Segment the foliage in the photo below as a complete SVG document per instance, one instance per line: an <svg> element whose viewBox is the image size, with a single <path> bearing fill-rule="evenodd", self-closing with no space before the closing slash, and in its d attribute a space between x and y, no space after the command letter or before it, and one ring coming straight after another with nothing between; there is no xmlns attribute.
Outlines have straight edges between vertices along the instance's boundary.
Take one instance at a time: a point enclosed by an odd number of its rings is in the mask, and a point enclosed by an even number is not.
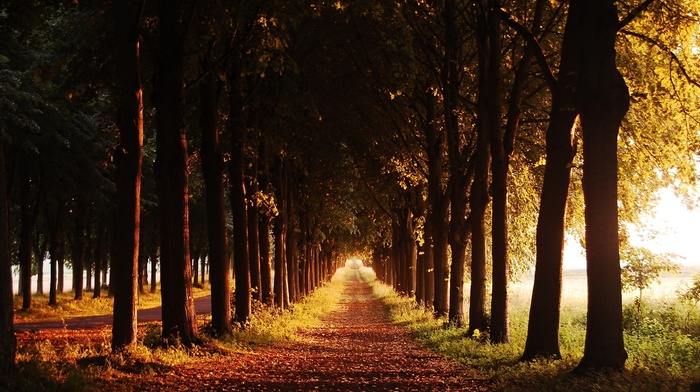
<svg viewBox="0 0 700 392"><path fill-rule="evenodd" d="M665 272L678 273L681 269L681 265L670 260L674 256L670 254L658 255L646 248L640 247L628 247L622 249L621 256L623 265L621 270L623 291L638 290L637 304L640 314L641 312L643 290L649 288L653 283L657 283L661 274Z"/></svg>
<svg viewBox="0 0 700 392"><path fill-rule="evenodd" d="M627 305L625 312L625 343L629 356L626 372L601 372L582 377L571 374L583 353L585 330L585 303L570 301L562 304L561 337L563 360L557 361L542 359L531 362L518 362L519 357L524 347L527 324L527 302L522 299L511 307L511 344L493 345L484 340L466 336L464 329L448 325L444 320L434 320L430 312L405 297L398 296L391 288L378 282L373 282L374 292L386 304L389 315L393 321L413 330L418 340L433 350L470 366L478 373L490 377L493 389L507 391L552 391L593 390L597 391L646 390L669 391L685 390L700 377L700 368L696 359L700 352L700 316L695 312L686 328L682 320L687 309L677 303L655 303L646 307L642 324L635 323L636 304Z"/></svg>

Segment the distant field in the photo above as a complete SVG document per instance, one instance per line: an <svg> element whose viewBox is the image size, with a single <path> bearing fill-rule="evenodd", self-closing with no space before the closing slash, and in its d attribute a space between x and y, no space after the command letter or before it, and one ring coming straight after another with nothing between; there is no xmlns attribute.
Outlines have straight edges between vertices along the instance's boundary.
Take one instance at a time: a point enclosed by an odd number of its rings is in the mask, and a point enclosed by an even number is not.
<svg viewBox="0 0 700 392"><path fill-rule="evenodd" d="M684 267L680 274L663 274L660 278L660 282L653 285L643 292L643 301L651 301L671 302L677 299L677 291L692 283L694 275L700 274L700 266ZM564 270L562 297L562 306L579 307L585 308L587 301L587 279L585 270ZM529 307L534 279L534 272L530 272L518 281L510 284L511 306L518 308L523 307ZM637 297L637 292L624 292L623 297L623 303L632 302Z"/></svg>

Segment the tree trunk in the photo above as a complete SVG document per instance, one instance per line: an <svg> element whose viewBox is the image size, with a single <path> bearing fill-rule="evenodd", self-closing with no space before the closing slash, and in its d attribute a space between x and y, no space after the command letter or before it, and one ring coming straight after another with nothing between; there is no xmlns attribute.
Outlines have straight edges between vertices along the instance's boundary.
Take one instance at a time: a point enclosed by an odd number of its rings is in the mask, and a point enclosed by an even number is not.
<svg viewBox="0 0 700 392"><path fill-rule="evenodd" d="M226 222L226 216L224 182L224 164L223 153L219 140L218 118L219 84L216 72L212 69L215 61L213 52L215 43L213 40L206 55L202 60L202 72L206 72L200 88L200 127L202 138L201 150L202 160L202 170L206 194L207 220L208 224L207 229L208 236L212 311L212 329L220 333L227 333L232 330L231 319L231 272L227 255L228 241Z"/></svg>
<svg viewBox="0 0 700 392"><path fill-rule="evenodd" d="M44 294L43 282L44 264L44 260L46 253L46 245L47 241L45 239L42 245L39 245L38 236L37 232L37 241L34 241L34 253L36 257L37 270L36 287L37 287L36 292L39 296Z"/></svg>
<svg viewBox="0 0 700 392"><path fill-rule="evenodd" d="M20 269L20 285L22 296L22 310L27 310L31 308L32 292L31 288L32 264L32 219L32 205L30 195L31 185L29 177L28 170L25 170L21 193L22 197L20 204L20 214L21 218L20 229L20 236L18 254Z"/></svg>
<svg viewBox="0 0 700 392"><path fill-rule="evenodd" d="M157 133L156 141L157 155L155 166L156 181L159 204L161 243L161 282L163 337L169 340L179 339L187 348L199 342L192 292L192 272L190 266L188 193L188 157L184 123L184 110L185 104L183 51L186 27L184 23L183 0L159 1L159 52L155 60L156 66L154 97L156 111Z"/></svg>
<svg viewBox="0 0 700 392"><path fill-rule="evenodd" d="M14 313L12 283L12 265L10 256L8 203L4 151L4 140L0 137L0 375L7 375L11 373L15 367L16 347L16 339L14 331Z"/></svg>
<svg viewBox="0 0 700 392"><path fill-rule="evenodd" d="M618 23L617 10L613 0L573 0L569 10L569 17L579 17L582 25L579 51L577 88L584 148L583 186L585 205L588 293L587 325L584 355L576 371L607 368L623 369L627 356L624 346L623 331L620 264L618 230L617 183L617 138L619 129L629 106L629 90L615 63L615 41Z"/></svg>
<svg viewBox="0 0 700 392"><path fill-rule="evenodd" d="M119 102L117 118L120 140L120 146L116 150L115 160L117 167L116 179L117 193L117 204L114 230L113 263L111 268L114 297L112 336L111 349L117 351L136 343L137 331L137 312L136 305L138 300L137 285L138 262L139 258L141 201L140 202L143 146L143 94L140 71L139 10L130 0L114 0L113 7L116 31L116 58L118 62ZM100 295L97 287L94 296Z"/></svg>
<svg viewBox="0 0 700 392"><path fill-rule="evenodd" d="M291 165L285 166L286 176L286 230L286 242L285 246L286 252L287 277L289 301L291 303L296 303L299 299L299 287L298 264L297 249L296 218L296 196L293 191L293 178L291 174Z"/></svg>
<svg viewBox="0 0 700 392"><path fill-rule="evenodd" d="M247 203L245 185L245 170L244 161L246 129L244 123L244 104L241 78L238 63L236 62L232 65L229 75L231 85L230 96L230 105L232 113L230 117L231 146L230 177L231 188L230 192L233 220L233 244L235 279L235 305L234 321L245 325L250 320L252 309L250 287L251 289L250 269L248 247Z"/></svg>
<svg viewBox="0 0 700 392"><path fill-rule="evenodd" d="M287 210L286 205L287 201L286 198L287 190L286 171L283 166L284 164L280 157L276 157L275 169L276 173L275 180L276 198L277 206L279 213L274 219L274 224L273 228L274 234L274 303L278 308L283 309L289 304L288 291L286 257L286 249L287 221L286 214Z"/></svg>
<svg viewBox="0 0 700 392"><path fill-rule="evenodd" d="M485 57L487 61L485 86L487 84L486 100L488 129L490 145L492 181L491 186L492 202L492 279L491 317L490 322L489 335L491 342L496 344L509 342L508 301L509 262L508 257L508 223L507 195L508 159L504 144L504 132L501 122L502 103L501 94L502 87L500 66L502 61L501 50L501 21L497 13L489 8L485 8L485 23L487 27L488 45L483 48L487 50Z"/></svg>
<svg viewBox="0 0 700 392"><path fill-rule="evenodd" d="M570 182L571 163L575 154L574 147L574 125L577 114L574 92L577 41L579 25L569 18L566 25L564 34L558 80L552 91L552 104L549 124L546 134L546 160L544 178L541 196L536 238L536 265L526 344L521 360L530 360L540 357L560 359L559 331L564 243L565 237L566 207Z"/></svg>
<svg viewBox="0 0 700 392"><path fill-rule="evenodd" d="M459 69L458 58L460 41L457 31L457 5L455 0L446 0L444 4L443 17L445 25L444 50L444 61L442 70L443 106L444 125L447 136L447 144L450 167L450 179L453 185L449 195L451 207L448 238L452 251L452 261L449 274L449 322L461 325L463 321L463 303L464 257L466 218L463 213L466 209L466 187L468 183L464 161L461 155L461 138L458 118L459 114ZM437 302L435 311L439 315L447 313L447 309L438 309ZM436 275L436 290L438 289L439 279ZM436 230L440 229L440 224L433 224ZM435 271L441 274L447 275L446 271ZM443 282L448 285L446 277ZM436 299L439 297L436 291ZM436 257L436 268L438 260Z"/></svg>
<svg viewBox="0 0 700 392"><path fill-rule="evenodd" d="M258 231L261 271L261 280L262 302L268 305L272 305L273 300L272 283L272 277L270 253L270 218L267 210L259 210L258 223ZM263 166L259 177L260 187L264 192L268 192L269 181L266 149L264 140L260 142L258 157L259 161Z"/></svg>
<svg viewBox="0 0 700 392"><path fill-rule="evenodd" d="M75 226L73 236L73 240L71 244L71 259L73 266L73 280L74 300L81 300L83 296L84 284L84 266L87 254L87 227L86 223L87 215L83 201L76 199L77 204L74 208L74 218Z"/></svg>
<svg viewBox="0 0 700 392"><path fill-rule="evenodd" d="M151 255L150 259L151 261L151 285L150 289L151 293L155 293L157 290L157 280L156 276L157 272L157 260L155 256L156 255Z"/></svg>
<svg viewBox="0 0 700 392"><path fill-rule="evenodd" d="M250 265L251 283L251 287L253 298L259 302L262 302L261 281L260 243L259 240L258 223L259 215L258 208L254 199L258 191L257 176L257 169L253 169L255 174L251 175L250 188L248 191L249 198L249 202L247 214L248 234L248 246Z"/></svg>
<svg viewBox="0 0 700 392"><path fill-rule="evenodd" d="M492 86L497 75L491 75L492 67L496 66L490 62L492 40L489 36L490 25L483 9L478 19L477 36L479 64L478 69L477 135L477 143L474 155L474 179L471 187L469 200L470 208L472 256L469 319L469 331L482 330L488 328L485 308L486 296L486 256L485 211L489 201L488 177L490 154L490 131L494 121L490 118L492 107L498 101L493 95L499 92L490 92L491 88L498 88L498 82L495 82L496 86ZM498 120L500 122L500 114Z"/></svg>

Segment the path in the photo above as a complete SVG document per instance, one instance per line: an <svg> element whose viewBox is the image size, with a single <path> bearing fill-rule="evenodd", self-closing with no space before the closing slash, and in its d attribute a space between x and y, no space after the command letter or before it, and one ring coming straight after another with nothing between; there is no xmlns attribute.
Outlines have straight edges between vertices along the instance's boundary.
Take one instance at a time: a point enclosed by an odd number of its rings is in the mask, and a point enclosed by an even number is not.
<svg viewBox="0 0 700 392"><path fill-rule="evenodd" d="M65 329L70 330L95 328L107 326L112 324L113 315L92 316L86 316L67 318L63 320L15 323L14 328L16 332L33 332L54 329ZM161 321L161 307L154 307L156 308L142 309L138 310L137 317L139 323L146 322ZM197 315L211 313L211 297L207 296L193 299Z"/></svg>
<svg viewBox="0 0 700 392"><path fill-rule="evenodd" d="M300 341L281 344L247 354L234 354L224 357L204 357L186 365L174 367L165 373L144 377L144 375L124 380L128 389L147 391L338 391L487 391L486 381L474 379L466 369L426 350L415 342L408 330L387 321L382 303L372 296L371 288L355 278L347 283L339 308L324 319L323 325L302 330Z"/></svg>

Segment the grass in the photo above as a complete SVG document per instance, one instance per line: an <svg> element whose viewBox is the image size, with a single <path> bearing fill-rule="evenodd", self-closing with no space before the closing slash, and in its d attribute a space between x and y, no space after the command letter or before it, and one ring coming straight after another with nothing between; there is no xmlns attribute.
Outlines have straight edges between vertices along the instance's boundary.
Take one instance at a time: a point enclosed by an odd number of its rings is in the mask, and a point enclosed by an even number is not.
<svg viewBox="0 0 700 392"><path fill-rule="evenodd" d="M624 372L600 373L585 377L574 376L571 372L583 356L586 320L585 273L575 272L565 277L560 336L563 359L558 361L540 360L533 362L518 362L525 343L532 281L527 278L511 287L511 305L510 314L511 344L491 345L485 335L467 336L467 329L448 326L444 320L435 320L429 311L416 305L412 299L399 296L390 288L378 282L373 283L375 295L384 301L392 320L413 330L417 339L431 349L471 367L482 376L490 378L494 390L506 391L688 391L691 384L700 380L700 313L675 300L675 291L681 284L678 276L663 276L662 282L647 293L641 315L637 314L637 306L632 295L625 295L625 342L629 357Z"/></svg>
<svg viewBox="0 0 700 392"><path fill-rule="evenodd" d="M14 296L14 323L41 321L53 321L72 317L105 315L112 314L113 308L113 298L108 297L106 287L99 298L92 298L93 291L84 291L82 300L75 300L73 291L57 294L57 306L48 305L49 298L48 294L36 294L32 296L31 308L27 310L22 310L22 298L19 294ZM146 292L140 295L137 306L140 309L147 309L161 306L161 298L160 289L155 293ZM197 298L209 295L210 289L207 285L193 288L193 296Z"/></svg>
<svg viewBox="0 0 700 392"><path fill-rule="evenodd" d="M138 344L122 352L112 353L110 347L111 332L109 328L87 332L65 331L43 331L18 345L17 371L7 378L0 378L0 391L99 391L103 389L112 389L121 377L162 374L172 370L177 366L206 357L217 356L226 356L233 352L250 351L263 346L282 341L295 341L301 328L319 325L323 316L334 309L342 295L345 279L356 271L341 268L329 283L315 290L312 294L284 311L257 304L251 323L244 328L237 328L232 334L214 338L206 335L209 316L197 318L204 343L191 349L176 345L167 347L162 344L160 323L150 323L139 327ZM111 313L111 305L106 304L107 299L85 298L71 311L73 315L101 314L107 310ZM69 294L65 294L58 302L73 302ZM38 317L43 311L41 306L37 306L32 317ZM57 309L51 309L45 313L57 312ZM98 309L90 310L90 304Z"/></svg>

